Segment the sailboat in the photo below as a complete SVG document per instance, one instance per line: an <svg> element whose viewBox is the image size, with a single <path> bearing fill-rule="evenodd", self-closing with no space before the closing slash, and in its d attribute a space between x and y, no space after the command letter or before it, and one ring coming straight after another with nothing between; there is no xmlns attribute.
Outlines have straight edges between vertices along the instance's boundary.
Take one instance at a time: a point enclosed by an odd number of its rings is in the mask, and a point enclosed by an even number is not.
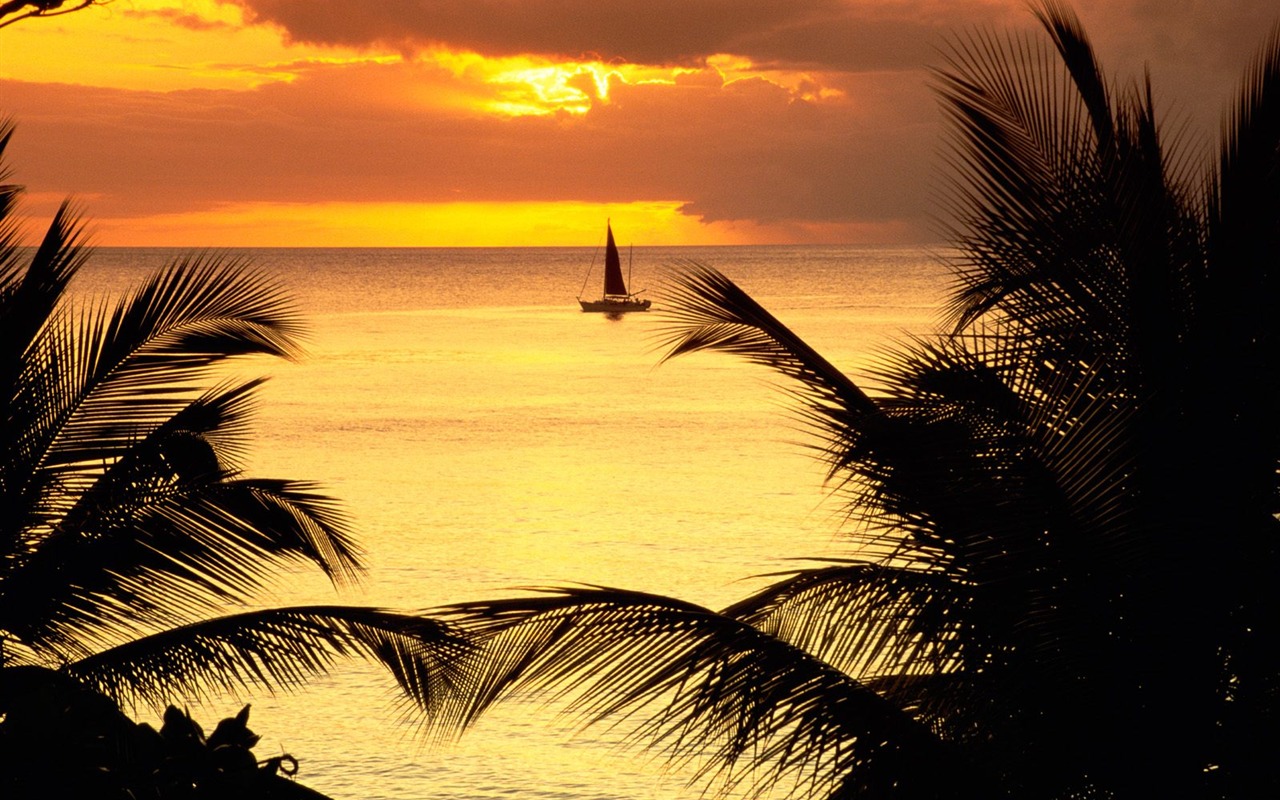
<svg viewBox="0 0 1280 800"><path fill-rule="evenodd" d="M629 292L623 277L619 255L609 221L606 222L607 233L603 295L599 300L584 300L581 295L577 298L584 312L602 312L615 313L639 311L648 311L652 302L646 299L642 300L638 298L638 293ZM588 270L587 281L591 277Z"/></svg>

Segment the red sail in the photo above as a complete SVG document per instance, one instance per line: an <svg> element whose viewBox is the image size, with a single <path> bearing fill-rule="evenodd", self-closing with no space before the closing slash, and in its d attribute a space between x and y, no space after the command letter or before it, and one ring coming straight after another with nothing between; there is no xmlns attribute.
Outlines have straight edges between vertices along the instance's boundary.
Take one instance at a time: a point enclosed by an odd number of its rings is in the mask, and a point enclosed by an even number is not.
<svg viewBox="0 0 1280 800"><path fill-rule="evenodd" d="M611 227L607 226L607 239L605 263L604 295L626 296L628 294L621 268L619 255L612 232Z"/></svg>

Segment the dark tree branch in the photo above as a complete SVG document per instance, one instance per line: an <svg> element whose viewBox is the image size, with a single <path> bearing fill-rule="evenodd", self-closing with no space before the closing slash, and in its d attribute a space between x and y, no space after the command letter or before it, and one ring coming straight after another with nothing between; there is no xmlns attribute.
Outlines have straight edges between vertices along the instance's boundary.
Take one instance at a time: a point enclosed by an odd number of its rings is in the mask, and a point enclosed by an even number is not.
<svg viewBox="0 0 1280 800"><path fill-rule="evenodd" d="M95 4L102 4L103 0L79 0L68 7L65 0L11 0L6 3L0 4L0 29L24 19L38 17L49 17L58 16L78 11Z"/></svg>

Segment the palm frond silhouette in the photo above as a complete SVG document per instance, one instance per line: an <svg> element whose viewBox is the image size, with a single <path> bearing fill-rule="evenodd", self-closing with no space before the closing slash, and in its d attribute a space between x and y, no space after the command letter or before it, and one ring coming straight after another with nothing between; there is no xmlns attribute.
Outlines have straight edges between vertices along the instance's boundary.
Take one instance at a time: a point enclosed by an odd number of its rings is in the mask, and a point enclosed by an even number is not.
<svg viewBox="0 0 1280 800"><path fill-rule="evenodd" d="M0 185L0 568L0 667L56 669L117 701L162 707L165 702L229 688L296 688L348 656L384 664L407 695L430 714L466 685L458 666L468 643L441 620L377 609L333 605L246 611L270 579L290 564L317 568L339 585L359 579L361 555L339 505L306 482L247 477L242 465L257 380L212 385L215 369L233 357L256 355L291 358L298 353L299 317L281 287L240 260L214 255L184 256L113 305L70 300L67 287L89 255L76 211L64 203L37 248L22 248L14 207L20 187ZM9 122L0 125L0 157L14 130Z"/></svg>
<svg viewBox="0 0 1280 800"><path fill-rule="evenodd" d="M760 363L786 378L863 547L847 560L805 568L719 613L673 600L600 587L550 590L536 597L455 606L452 617L485 642L476 664L490 686L451 719L465 723L503 697L541 691L591 722L622 722L633 740L679 762L696 757L711 785L802 797L1222 798L1276 796L1278 661L1277 524L1280 452L1276 266L1280 245L1280 34L1268 38L1227 121L1218 162L1207 168L1164 142L1148 82L1119 90L1107 80L1075 15L1054 1L1035 8L1048 40L977 33L955 42L934 77L949 124L954 289L941 335L905 342L860 383L843 376L717 269L684 264L668 297L671 355L717 350Z"/></svg>

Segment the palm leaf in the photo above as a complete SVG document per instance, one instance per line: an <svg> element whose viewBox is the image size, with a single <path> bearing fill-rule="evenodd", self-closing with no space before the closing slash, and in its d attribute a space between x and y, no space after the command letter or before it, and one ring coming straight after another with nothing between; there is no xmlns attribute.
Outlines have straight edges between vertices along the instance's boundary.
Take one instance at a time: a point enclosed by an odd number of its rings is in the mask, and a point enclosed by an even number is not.
<svg viewBox="0 0 1280 800"><path fill-rule="evenodd" d="M192 401L210 367L229 356L253 353L287 355L296 352L294 312L273 284L233 263L217 259L193 259L179 263L150 282L107 317L105 309L91 309L85 314L57 313L38 329L35 340L21 353L22 371L14 377L5 445L9 458L2 491L14 513L6 516L8 542L17 542L25 530L39 532L71 507L77 494L87 490L106 468Z"/></svg>
<svg viewBox="0 0 1280 800"><path fill-rule="evenodd" d="M787 796L847 796L884 791L893 784L901 797L930 797L943 790L929 775L906 768L908 763L944 763L958 786L968 777L927 730L839 671L787 643L732 618L671 598L599 587L549 590L543 596L449 606L442 611L480 643L475 696L442 721L470 725L489 705L511 696L531 694L563 703L568 713L587 723L608 723L628 740L661 752L672 763L694 769L695 779L759 794L773 789Z"/></svg>
<svg viewBox="0 0 1280 800"><path fill-rule="evenodd" d="M1274 310L1280 290L1274 254L1280 250L1280 120L1280 26L1276 27L1246 75L1239 101L1226 120L1219 166L1209 199L1209 249L1211 258L1201 328L1205 341L1206 376L1216 381L1237 376L1225 401L1234 404L1242 452L1251 452L1263 441L1265 450L1250 455L1251 482L1263 477L1280 454L1280 428L1273 413L1280 390L1276 381L1247 380L1257 371L1274 376L1280 363L1280 333ZM1261 439L1255 435L1259 429L1267 432ZM1266 490L1259 484L1253 491Z"/></svg>
<svg viewBox="0 0 1280 800"><path fill-rule="evenodd" d="M5 371L0 376L7 388L16 380L15 360L30 348L33 340L63 296L69 282L88 256L82 246L83 228L70 204L64 202L56 213L40 244L31 256L25 272L19 273L17 231L9 229L8 220L1 234L0 247L6 256L0 269L0 336L3 343Z"/></svg>
<svg viewBox="0 0 1280 800"><path fill-rule="evenodd" d="M467 689L469 676L460 669L471 646L442 622L423 616L394 613L378 609L341 606L306 606L253 611L199 622L135 640L68 665L64 669L75 678L120 701L159 708L176 697L203 697L246 689L296 690L316 676L327 674L339 658L371 658L388 669L402 690L430 717Z"/></svg>
<svg viewBox="0 0 1280 800"><path fill-rule="evenodd" d="M72 464L117 457L138 435L184 407L195 383L206 378L210 367L228 357L258 353L286 357L297 354L296 337L299 331L295 311L275 284L233 260L212 257L183 260L157 276L119 304L108 320L91 313L76 339L82 346L68 367L74 370L74 379L66 385L78 390L50 398L64 410L49 433L48 465Z"/></svg>
<svg viewBox="0 0 1280 800"><path fill-rule="evenodd" d="M30 257L28 269L22 270L23 252L21 230L13 214L22 186L4 183L11 175L3 157L16 127L10 118L0 118L0 384L7 392L16 378L17 357L28 348L33 338L61 297L68 282L83 262L86 255L81 246L83 230L70 203L64 202L56 213L40 244Z"/></svg>
<svg viewBox="0 0 1280 800"><path fill-rule="evenodd" d="M1088 113L1099 148L1104 151L1113 147L1116 135L1108 87L1091 45L1078 18L1070 8L1057 0L1041 0L1032 10L1048 33L1071 77Z"/></svg>
<svg viewBox="0 0 1280 800"><path fill-rule="evenodd" d="M963 617L974 590L941 571L852 561L778 575L782 579L721 612L798 648L865 682L879 677L951 672L959 666L961 648L976 643Z"/></svg>
<svg viewBox="0 0 1280 800"><path fill-rule="evenodd" d="M288 562L314 563L339 583L353 579L359 568L358 555L344 520L333 501L296 482L240 479L232 472L252 395L260 380L214 390L195 401L133 445L123 458L107 466L87 488L68 497L69 509L46 508L51 517L46 531L27 530L27 551L6 563L6 579L0 585L5 628L22 637L28 645L70 658L84 654L91 641L113 641L167 624L179 624L220 609L229 602L250 600Z"/></svg>
<svg viewBox="0 0 1280 800"><path fill-rule="evenodd" d="M731 353L768 367L797 381L804 389L806 399L817 414L836 413L872 414L877 410L874 402L846 377L735 284L714 268L694 262L686 262L681 271L675 274L665 293L671 308L664 313L667 319L665 344L670 348L663 360L703 350Z"/></svg>
<svg viewBox="0 0 1280 800"><path fill-rule="evenodd" d="M35 251L21 276L16 270L19 249L16 228L10 227L8 220L0 217L0 392L6 413L0 417L0 451L6 455L0 466L0 575L24 547L24 532L44 523L46 514L42 507L43 481L37 476L43 445L31 432L47 420L49 409L40 402L38 387L48 385L54 377L54 363L38 354L39 343L70 279L79 268L85 256L80 244L82 229L65 203L56 215L39 247ZM0 213L8 213L9 206L6 202ZM0 131L7 142L8 131Z"/></svg>
<svg viewBox="0 0 1280 800"><path fill-rule="evenodd" d="M11 171L4 159L4 154L11 139L15 125L11 117L0 117L0 225L7 231L14 223L10 216L22 187L15 184L4 183L11 178ZM12 278L9 265L16 254L11 250L16 249L16 241L6 238L4 247L0 249L0 257L4 266L0 271L0 285L7 285Z"/></svg>
<svg viewBox="0 0 1280 800"><path fill-rule="evenodd" d="M355 552L332 500L308 491L305 485L275 480L219 481L217 486L189 484L103 529L52 538L4 582L5 627L34 648L51 650L65 658L81 656L95 642L107 644L167 625L184 623L256 596L279 575L280 567L294 560L334 568L333 578L354 574Z"/></svg>
<svg viewBox="0 0 1280 800"><path fill-rule="evenodd" d="M1056 76L1048 53L1041 46L1020 41L1007 43L977 34L968 44L960 43L949 54L946 68L936 73L944 110L952 122L951 207L959 223L949 231L965 256L954 264L960 287L948 305L954 331L961 330L997 307L1044 338L1062 330L1062 337L1086 333L1103 337L1116 326L1115 290L1108 288L1112 273L1106 269L1081 272L1078 265L1094 263L1111 226L1100 187L1102 177L1084 109ZM1078 313L1083 309L1100 327L1080 327Z"/></svg>

